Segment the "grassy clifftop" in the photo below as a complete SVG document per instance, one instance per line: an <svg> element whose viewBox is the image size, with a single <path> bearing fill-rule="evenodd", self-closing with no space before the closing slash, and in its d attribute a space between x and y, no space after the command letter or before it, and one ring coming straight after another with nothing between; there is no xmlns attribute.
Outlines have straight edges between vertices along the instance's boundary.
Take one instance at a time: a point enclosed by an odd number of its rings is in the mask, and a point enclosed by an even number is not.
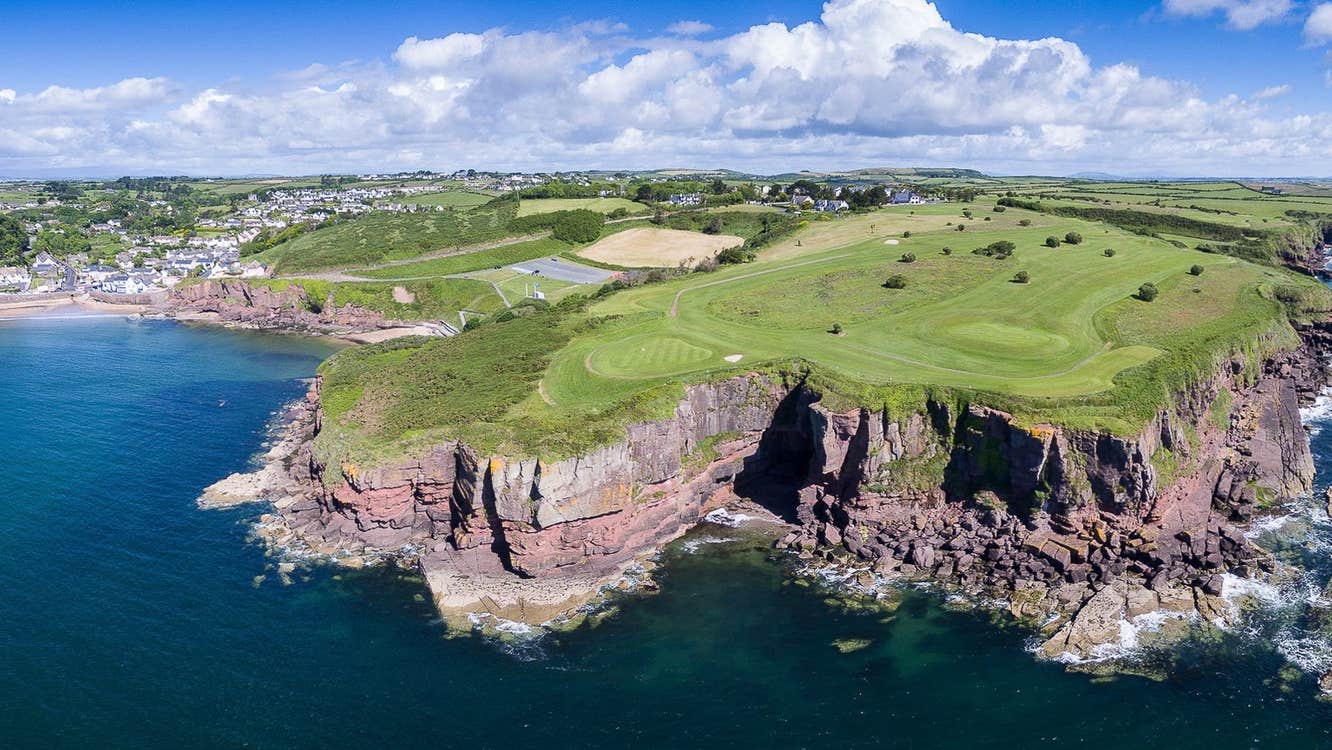
<svg viewBox="0 0 1332 750"><path fill-rule="evenodd" d="M464 439L481 451L564 457L620 438L628 422L668 416L687 384L753 371L801 374L835 405L917 410L927 397L980 402L1012 411L1024 420L1127 433L1137 431L1175 392L1239 354L1256 364L1263 356L1298 343L1290 321L1332 311L1332 294L1319 282L1290 272L1096 222L1010 207L996 213L992 199L970 204L892 209L810 225L765 251L756 262L624 291L602 299L487 325L453 339L404 342L343 352L324 365L326 425L320 448L329 459L368 463L404 455L444 439ZM972 251L1012 244L1012 254ZM1156 296L1138 293L1143 284L1154 285Z"/></svg>

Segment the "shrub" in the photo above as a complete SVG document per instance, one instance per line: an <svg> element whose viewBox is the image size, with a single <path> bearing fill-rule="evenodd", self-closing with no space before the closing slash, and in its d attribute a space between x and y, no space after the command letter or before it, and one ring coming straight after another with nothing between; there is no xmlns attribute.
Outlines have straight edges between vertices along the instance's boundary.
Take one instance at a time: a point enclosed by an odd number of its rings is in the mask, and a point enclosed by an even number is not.
<svg viewBox="0 0 1332 750"><path fill-rule="evenodd" d="M912 252L908 252L902 254L898 262L905 263L914 263L917 258L916 254Z"/></svg>
<svg viewBox="0 0 1332 750"><path fill-rule="evenodd" d="M558 219L553 228L552 235L555 239L573 243L581 243L592 242L600 237L604 223L605 217L600 213L583 209L578 209L566 212Z"/></svg>
<svg viewBox="0 0 1332 750"><path fill-rule="evenodd" d="M1136 296L1139 299L1146 302L1150 302L1157 298L1159 292L1154 283L1145 283L1140 286Z"/></svg>
<svg viewBox="0 0 1332 750"><path fill-rule="evenodd" d="M1005 240L1000 240L983 247L975 249L972 254L974 254L1001 259L1007 258L1013 254L1016 248L1013 242Z"/></svg>
<svg viewBox="0 0 1332 750"><path fill-rule="evenodd" d="M1190 267L1189 273L1194 276L1200 276L1205 270L1203 266L1196 264Z"/></svg>
<svg viewBox="0 0 1332 750"><path fill-rule="evenodd" d="M1083 241L1083 236L1076 232L1070 232L1065 235L1064 242L1073 245L1081 244Z"/></svg>
<svg viewBox="0 0 1332 750"><path fill-rule="evenodd" d="M993 213L1002 213L1007 210L1005 206L1000 205L996 205L993 209Z"/></svg>
<svg viewBox="0 0 1332 750"><path fill-rule="evenodd" d="M1045 241L1045 245L1050 248L1058 248L1060 245L1060 241L1057 237L1053 236L1048 236Z"/></svg>
<svg viewBox="0 0 1332 750"><path fill-rule="evenodd" d="M957 224L956 227L956 231L961 232L965 230L965 225L963 224Z"/></svg>
<svg viewBox="0 0 1332 750"><path fill-rule="evenodd" d="M905 277L899 274L891 275L884 283L883 286L889 289L904 289L907 285L907 281Z"/></svg>
<svg viewBox="0 0 1332 750"><path fill-rule="evenodd" d="M941 253L945 256L950 256L953 252L951 247L946 246L942 248Z"/></svg>
<svg viewBox="0 0 1332 750"><path fill-rule="evenodd" d="M910 238L912 233L908 230L903 232L902 235L903 238Z"/></svg>
<svg viewBox="0 0 1332 750"><path fill-rule="evenodd" d="M1030 280L1030 274L1026 271L1018 271L1013 278L1013 282L1020 284L1027 284Z"/></svg>
<svg viewBox="0 0 1332 750"><path fill-rule="evenodd" d="M622 206L611 211L607 216L609 219L619 219L627 217L629 213L627 209Z"/></svg>
<svg viewBox="0 0 1332 750"><path fill-rule="evenodd" d="M843 326L838 322L834 322L831 327L830 332L836 335L841 335L843 332Z"/></svg>
<svg viewBox="0 0 1332 750"><path fill-rule="evenodd" d="M720 252L716 257L719 264L732 264L747 263L753 261L755 257L755 253L751 250L746 249L742 244L734 247L727 248Z"/></svg>
<svg viewBox="0 0 1332 750"><path fill-rule="evenodd" d="M1116 252L1113 248L1108 248L1103 251L1104 257L1110 258L1115 256Z"/></svg>
<svg viewBox="0 0 1332 750"><path fill-rule="evenodd" d="M1028 227L1032 224L1030 219L1020 219L1018 225L1024 227Z"/></svg>
<svg viewBox="0 0 1332 750"><path fill-rule="evenodd" d="M991 217L987 216L982 219L987 222L991 221Z"/></svg>

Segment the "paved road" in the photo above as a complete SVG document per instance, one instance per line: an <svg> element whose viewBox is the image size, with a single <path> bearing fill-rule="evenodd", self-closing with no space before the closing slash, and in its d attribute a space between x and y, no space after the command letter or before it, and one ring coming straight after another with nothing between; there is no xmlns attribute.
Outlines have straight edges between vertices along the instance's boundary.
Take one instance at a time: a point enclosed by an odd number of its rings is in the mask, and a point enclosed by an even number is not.
<svg viewBox="0 0 1332 750"><path fill-rule="evenodd" d="M557 260L549 258L542 258L510 266L511 270L521 273L533 274L542 277L581 284L593 284L603 282L612 276L614 272L575 263L563 259Z"/></svg>

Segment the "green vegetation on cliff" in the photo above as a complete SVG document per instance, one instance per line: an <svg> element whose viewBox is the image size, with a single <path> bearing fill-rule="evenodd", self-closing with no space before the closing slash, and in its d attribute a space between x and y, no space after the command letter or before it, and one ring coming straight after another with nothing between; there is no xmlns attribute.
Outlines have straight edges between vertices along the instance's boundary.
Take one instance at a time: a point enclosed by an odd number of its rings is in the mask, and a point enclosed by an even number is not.
<svg viewBox="0 0 1332 750"><path fill-rule="evenodd" d="M339 460L367 461L409 453L442 439L463 439L480 451L566 456L621 438L626 423L669 416L687 384L758 371L811 384L832 408L873 407L900 414L922 410L927 397L955 403L978 402L1011 411L1028 425L1046 422L1128 434L1137 431L1182 389L1214 373L1228 360L1244 361L1251 376L1262 358L1299 342L1290 322L1325 316L1332 308L1332 292L1317 281L1271 265L1194 249L1201 241L1233 236L1213 223L1152 219L1098 211L1065 217L1014 199L988 222L964 217L991 214L997 199L983 197L971 204L900 207L810 224L773 243L751 263L632 288L591 301L480 328L451 340L401 343L390 349L342 352L324 366L326 404L332 405L322 449ZM1314 233L1316 227L1287 220L1263 238ZM1152 303L1133 296L1146 283L1160 292ZM1046 244L1045 238L1076 236L1083 242ZM889 276L901 276L900 289L883 287ZM966 250L996 247L1012 252L971 253ZM1028 283L1012 283L1018 270L1027 272Z"/></svg>

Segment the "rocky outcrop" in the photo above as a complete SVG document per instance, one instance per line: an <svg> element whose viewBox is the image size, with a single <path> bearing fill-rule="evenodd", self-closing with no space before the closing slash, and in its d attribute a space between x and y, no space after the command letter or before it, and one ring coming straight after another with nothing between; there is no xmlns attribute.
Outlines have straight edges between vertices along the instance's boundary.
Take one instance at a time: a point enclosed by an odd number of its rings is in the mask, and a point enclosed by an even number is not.
<svg viewBox="0 0 1332 750"><path fill-rule="evenodd" d="M217 279L179 286L173 289L165 305L167 313L180 317L206 315L211 320L250 327L305 332L357 332L375 330L393 325L380 314L351 305L323 305L323 300L311 300L303 287L292 285L277 291L268 286L234 279Z"/></svg>
<svg viewBox="0 0 1332 750"><path fill-rule="evenodd" d="M398 554L419 563L444 613L481 612L536 622L576 606L638 559L678 535L735 492L761 499L791 519L792 531L778 544L810 557L853 557L885 574L931 577L967 591L1010 598L1017 614L1050 623L1048 652L1085 657L1098 632L1109 633L1110 601L1126 613L1130 602L1185 603L1214 614L1222 574L1250 575L1270 563L1236 527L1273 500L1309 491L1313 466L1297 409L1326 382L1326 332L1304 330L1309 346L1270 361L1256 374L1238 360L1180 394L1134 437L1021 421L980 404L930 402L916 414L869 409L832 410L806 385L757 374L688 387L670 419L629 425L622 440L571 458L489 455L461 442L442 443L411 459L378 466L324 465L308 449L288 463L314 491L281 508L287 528L317 551L332 554Z"/></svg>

